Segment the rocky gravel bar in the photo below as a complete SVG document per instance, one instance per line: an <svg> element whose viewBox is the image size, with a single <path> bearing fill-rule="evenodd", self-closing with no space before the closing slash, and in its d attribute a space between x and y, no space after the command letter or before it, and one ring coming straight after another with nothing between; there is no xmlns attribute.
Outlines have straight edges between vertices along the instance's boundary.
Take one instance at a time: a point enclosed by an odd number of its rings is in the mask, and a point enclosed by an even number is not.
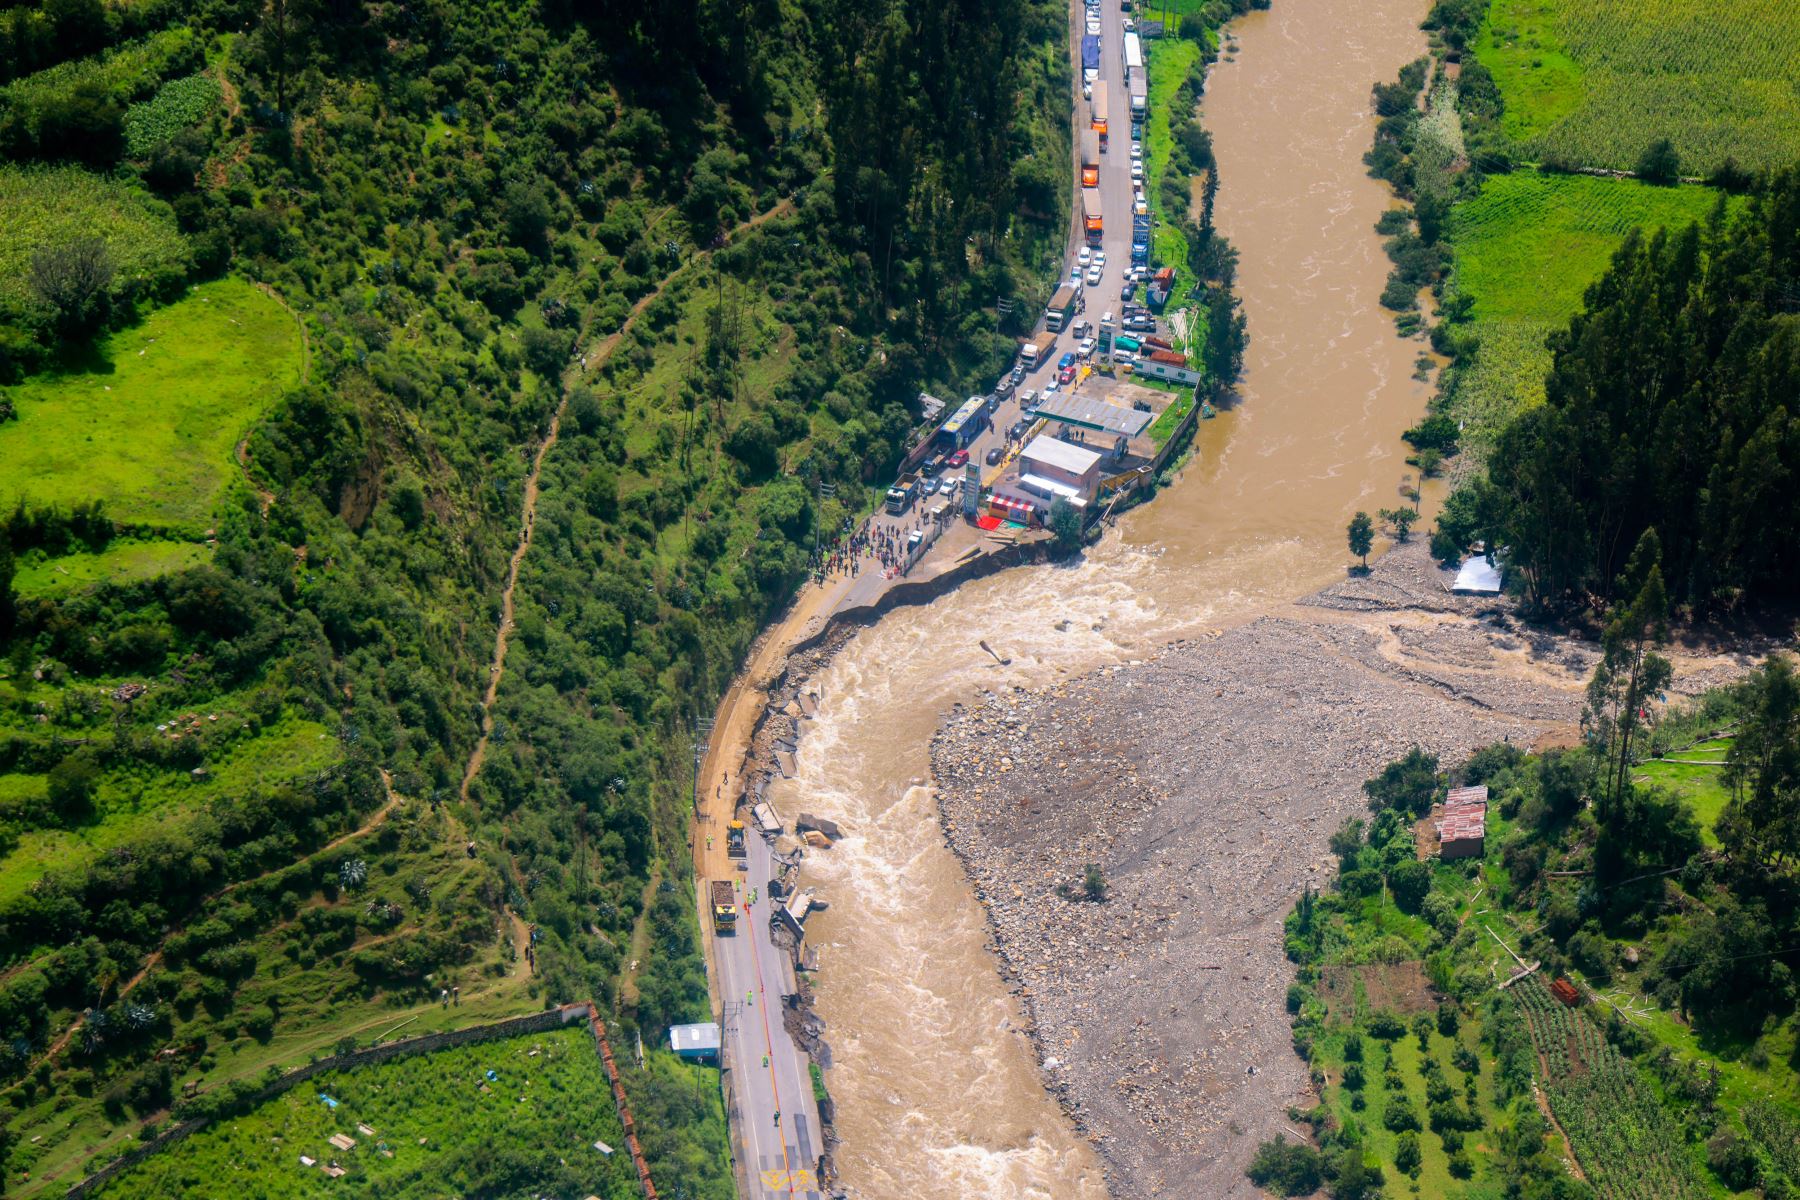
<svg viewBox="0 0 1800 1200"><path fill-rule="evenodd" d="M1303 887L1329 878L1328 836L1345 817L1366 812L1360 783L1415 743L1453 764L1479 746L1506 738L1522 744L1570 731L1595 654L1592 646L1523 628L1504 602L1450 596L1443 575L1416 545L1387 555L1373 568L1292 607L1202 640L1171 644L1146 662L1105 669L1041 692L989 692L951 712L932 743L942 825L986 906L1003 967L1028 1007L1046 1083L1098 1149L1115 1197L1248 1197L1258 1194L1242 1173L1256 1143L1284 1127L1286 1107L1313 1104L1305 1067L1291 1050L1284 998L1293 970L1282 954L1282 921ZM1104 902L1082 898L1084 866L1097 863L1107 884Z"/></svg>

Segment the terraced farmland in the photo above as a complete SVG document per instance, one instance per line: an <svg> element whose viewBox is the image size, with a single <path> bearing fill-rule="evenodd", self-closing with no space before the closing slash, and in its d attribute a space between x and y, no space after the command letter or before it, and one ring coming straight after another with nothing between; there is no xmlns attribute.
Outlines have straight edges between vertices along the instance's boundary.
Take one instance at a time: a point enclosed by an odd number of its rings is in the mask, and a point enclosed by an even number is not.
<svg viewBox="0 0 1800 1200"><path fill-rule="evenodd" d="M1691 1161L1680 1129L1629 1060L1620 1055L1589 1018L1558 1003L1540 978L1534 977L1516 986L1513 993L1524 1014L1540 1064L1550 1106L1597 1195L1604 1200L1696 1200L1709 1194Z"/></svg>

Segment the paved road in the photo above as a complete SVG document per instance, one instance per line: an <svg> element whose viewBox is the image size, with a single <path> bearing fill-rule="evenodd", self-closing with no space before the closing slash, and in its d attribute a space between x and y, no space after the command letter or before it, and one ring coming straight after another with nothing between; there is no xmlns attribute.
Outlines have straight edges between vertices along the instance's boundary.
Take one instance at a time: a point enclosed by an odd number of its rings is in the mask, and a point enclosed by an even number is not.
<svg viewBox="0 0 1800 1200"><path fill-rule="evenodd" d="M748 870L736 873L740 911L735 934L713 939L724 1010L723 1030L732 1077L732 1119L740 1137L753 1200L779 1197L817 1200L822 1194L814 1174L823 1148L805 1055L792 1040L783 1023L782 997L793 990L789 953L772 943L769 922L773 907L766 890L776 866L767 841L753 832L748 836Z"/></svg>
<svg viewBox="0 0 1800 1200"><path fill-rule="evenodd" d="M740 886L740 912L735 935L713 938L723 1012L733 1124L741 1141L753 1200L819 1200L822 1194L814 1174L823 1146L806 1058L783 1026L782 996L792 989L791 958L770 940L768 886L775 864L767 842L753 832L749 836L748 870L734 874ZM1107 269L1087 300L1086 319L1095 323L1103 311L1119 311L1122 280L1129 264L1132 188L1130 176L1130 105L1124 76L1122 15L1115 0L1104 0L1100 76L1108 84L1110 141L1100 167ZM1065 330L1047 364L1032 374L1001 404L990 425L970 448L972 459L985 467L986 452L997 446L1012 454L1019 448L1005 438L1007 430L1021 418L1018 391L1041 390L1053 378L1056 358L1076 348L1077 340ZM899 516L877 515L875 523L904 535L919 524L927 500ZM1078 0L1071 5L1075 79L1080 80L1079 47L1085 24L1085 6ZM1074 263L1082 241L1079 234L1066 253L1063 278ZM702 917L709 931L711 921L702 886ZM1080 119L1088 117L1088 104L1076 97ZM722 828L703 826L703 830L722 838ZM854 590L858 581L843 580L843 586ZM865 562L865 574L879 569ZM945 398L953 407L963 398Z"/></svg>

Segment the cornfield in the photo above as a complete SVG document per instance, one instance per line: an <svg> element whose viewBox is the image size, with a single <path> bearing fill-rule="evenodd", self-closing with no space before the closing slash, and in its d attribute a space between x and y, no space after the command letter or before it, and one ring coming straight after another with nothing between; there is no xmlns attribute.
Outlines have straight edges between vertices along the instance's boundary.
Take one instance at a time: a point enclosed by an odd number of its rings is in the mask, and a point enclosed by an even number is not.
<svg viewBox="0 0 1800 1200"><path fill-rule="evenodd" d="M1572 59L1578 100L1551 128L1526 143L1525 152L1592 166L1631 170L1647 145L1668 136L1680 152L1684 174L1707 174L1729 157L1748 169L1783 167L1800 157L1800 4L1777 0L1557 0L1540 41L1544 53L1532 62ZM1496 71L1507 104L1532 104L1528 67L1522 74L1510 66ZM1509 14L1496 10L1483 49L1500 45Z"/></svg>
<svg viewBox="0 0 1800 1200"><path fill-rule="evenodd" d="M188 245L166 210L125 185L76 168L24 168L0 165L0 308L14 307L29 300L29 263L39 248L94 234L104 238L111 251L118 281L124 284L182 266L188 260Z"/></svg>
<svg viewBox="0 0 1800 1200"><path fill-rule="evenodd" d="M47 100L65 95L81 84L96 84L117 101L128 101L148 93L168 74L199 61L200 55L192 30L178 27L123 45L104 55L66 62L21 78L0 89L0 106L17 105L31 110Z"/></svg>
<svg viewBox="0 0 1800 1200"><path fill-rule="evenodd" d="M1541 1064L1551 1110L1567 1135L1573 1152L1601 1200L1700 1200L1709 1195L1695 1168L1680 1129L1652 1089L1640 1077L1634 1065L1607 1042L1601 1030L1584 1015L1558 1003L1538 976L1517 984L1512 992L1522 1011Z"/></svg>
<svg viewBox="0 0 1800 1200"><path fill-rule="evenodd" d="M143 157L169 141L178 134L204 120L218 104L221 94L218 84L209 76L196 74L172 81L162 86L152 100L130 106L125 118L127 151L134 157Z"/></svg>

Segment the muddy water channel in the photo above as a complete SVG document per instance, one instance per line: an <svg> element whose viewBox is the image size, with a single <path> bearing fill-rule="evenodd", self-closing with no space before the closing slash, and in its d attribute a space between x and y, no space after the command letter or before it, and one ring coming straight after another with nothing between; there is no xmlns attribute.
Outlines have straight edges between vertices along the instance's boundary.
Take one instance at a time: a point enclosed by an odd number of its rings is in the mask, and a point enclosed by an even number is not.
<svg viewBox="0 0 1800 1200"><path fill-rule="evenodd" d="M1235 59L1216 65L1204 106L1222 172L1215 219L1240 251L1239 281L1252 336L1238 402L1200 430L1192 466L1077 565L1019 570L975 583L927 607L897 611L853 640L818 679L822 710L803 732L796 777L777 786L772 799L786 816L804 809L838 820L849 834L833 851L808 856L804 876L832 901L807 935L822 952L818 1007L829 1028L843 1182L858 1198L1105 1196L1098 1160L1045 1091L1019 1006L1003 985L987 947L983 913L958 862L944 846L927 780L927 743L944 710L984 688L1038 684L1146 655L1160 642L1225 623L1304 593L1343 572L1345 523L1352 511L1395 505L1405 467L1398 432L1422 414L1427 389L1410 377L1420 345L1396 337L1377 301L1388 268L1372 226L1389 199L1360 163L1371 136L1370 85L1422 51L1423 0L1281 0L1234 25ZM1001 667L976 645L983 637L1011 662Z"/></svg>

